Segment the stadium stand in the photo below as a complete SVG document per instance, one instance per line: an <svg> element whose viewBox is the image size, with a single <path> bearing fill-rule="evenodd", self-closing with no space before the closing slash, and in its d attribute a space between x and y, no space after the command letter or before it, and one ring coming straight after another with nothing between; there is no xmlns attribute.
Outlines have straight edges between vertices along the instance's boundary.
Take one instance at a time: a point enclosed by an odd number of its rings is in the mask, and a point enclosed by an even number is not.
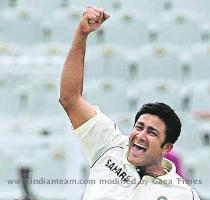
<svg viewBox="0 0 210 200"><path fill-rule="evenodd" d="M210 58L209 53L210 55L210 48L209 44L205 44L201 43L203 44L198 44L193 46L184 52L182 56L185 61L185 65L189 66L188 67L188 74L186 74L186 79L193 81L196 80L209 80L210 68L209 69Z"/></svg>
<svg viewBox="0 0 210 200"><path fill-rule="evenodd" d="M204 0L199 1L193 0L188 0L184 1L180 0L168 0L169 3L170 1L171 6L173 9L180 8L185 9L183 10L188 10L202 14L203 17L208 20L210 19L209 16L209 5L208 1Z"/></svg>
<svg viewBox="0 0 210 200"><path fill-rule="evenodd" d="M85 74L85 78L87 82L91 80L101 79L109 77L110 78L115 78L123 81L127 81L129 78L128 58L126 52L122 52L122 49L118 47L120 46L114 45L99 45L101 46L94 47L88 50L87 49L86 65Z"/></svg>
<svg viewBox="0 0 210 200"><path fill-rule="evenodd" d="M133 51L131 55L129 55L129 59L130 61L129 66L130 76L134 75L138 80L153 79L159 79L163 78L168 79L175 79L176 81L181 80L182 80L183 75L182 68L180 64L180 52L183 50L177 46L176 46L169 44L159 43L155 43L153 44L145 45L140 48ZM135 73L131 71L135 69ZM131 77L132 80L135 77ZM152 71L153 73L150 72Z"/></svg>
<svg viewBox="0 0 210 200"><path fill-rule="evenodd" d="M190 12L183 10L174 10L172 11L160 14L157 21L155 22L158 24L159 28L159 32L158 41L164 43L170 43L175 45L179 45L184 47L188 47L194 43L198 43L201 42L201 32L202 20L198 20L201 18L200 17L197 13Z"/></svg>
<svg viewBox="0 0 210 200"><path fill-rule="evenodd" d="M39 14L31 9L22 7L17 7L19 8L15 8L7 9L3 10L1 14L1 29L0 40L6 42L12 42L16 44L23 45L32 45L43 42L42 41L42 30L40 22L41 20Z"/></svg>
<svg viewBox="0 0 210 200"><path fill-rule="evenodd" d="M33 184L25 186L22 182L9 184L8 180L15 182L21 179L25 172L31 179L54 179L85 180L88 176L85 159L78 141L71 135L72 129L67 117L58 102L59 94L59 84L63 64L74 34L75 28L78 23L84 9L88 5L94 5L104 7L111 15L110 19L98 30L91 35L87 45L85 74L84 95L92 104L97 105L117 123L124 134L129 135L133 125L135 113L144 102L162 101L168 103L179 113L183 124L182 134L174 150L180 155L186 172L186 179L202 181L202 184L192 183L202 200L210 200L209 191L210 184L209 180L210 120L210 85L209 78L210 48L209 44L210 38L210 17L209 13L210 3L206 0L155 0L132 0L128 1L120 0L101 1L95 0L53 0L49 1L45 0L0 0L0 118L1 122L0 131L0 200L23 199L28 193L37 200L76 200L81 199L85 188L85 184Z"/></svg>
<svg viewBox="0 0 210 200"><path fill-rule="evenodd" d="M128 47L133 48L139 47L140 45L145 44L149 42L149 34L148 36L149 28L149 20L147 16L142 14L141 15L135 10L122 10L116 14L108 21L107 22L104 27L105 43L109 43ZM138 36L141 35L141 37Z"/></svg>
<svg viewBox="0 0 210 200"><path fill-rule="evenodd" d="M119 80L115 79L104 79L99 80L96 80L88 82L85 87L85 91L84 95L86 99L94 105L97 105L102 108L103 112L113 114L111 113L123 112L128 111L128 102L126 96L125 90L126 86L125 83ZM121 99L120 103L119 99Z"/></svg>

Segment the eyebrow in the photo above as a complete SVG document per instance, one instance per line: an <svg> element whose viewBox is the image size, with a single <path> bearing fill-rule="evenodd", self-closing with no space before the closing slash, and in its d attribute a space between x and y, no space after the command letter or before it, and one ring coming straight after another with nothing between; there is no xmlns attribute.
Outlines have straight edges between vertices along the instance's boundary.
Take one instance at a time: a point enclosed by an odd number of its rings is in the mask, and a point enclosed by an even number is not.
<svg viewBox="0 0 210 200"><path fill-rule="evenodd" d="M148 129L154 131L159 135L159 131L155 128L151 126L148 126ZM136 125L140 125L142 126L146 125L142 122L137 121L136 124Z"/></svg>

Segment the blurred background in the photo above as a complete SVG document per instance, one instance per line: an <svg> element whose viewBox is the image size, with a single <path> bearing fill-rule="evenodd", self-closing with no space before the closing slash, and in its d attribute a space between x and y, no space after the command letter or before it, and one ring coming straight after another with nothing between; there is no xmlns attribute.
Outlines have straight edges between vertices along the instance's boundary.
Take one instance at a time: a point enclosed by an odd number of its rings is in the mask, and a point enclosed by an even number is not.
<svg viewBox="0 0 210 200"><path fill-rule="evenodd" d="M206 0L95 0L0 0L0 200L78 200L82 198L88 173L87 163L77 139L71 133L71 124L58 102L60 78L64 61L70 47L75 29L86 6L95 5L105 8L111 15L108 21L98 30L90 35L87 46L84 91L84 97L93 104L97 105L118 124L123 133L129 135L133 125L135 114L143 103L159 101L167 103L177 111L183 123L182 133L170 158L176 159L181 170L180 174L196 189L202 200L210 199L210 95L210 2ZM53 184L46 181L54 179L64 181Z"/></svg>

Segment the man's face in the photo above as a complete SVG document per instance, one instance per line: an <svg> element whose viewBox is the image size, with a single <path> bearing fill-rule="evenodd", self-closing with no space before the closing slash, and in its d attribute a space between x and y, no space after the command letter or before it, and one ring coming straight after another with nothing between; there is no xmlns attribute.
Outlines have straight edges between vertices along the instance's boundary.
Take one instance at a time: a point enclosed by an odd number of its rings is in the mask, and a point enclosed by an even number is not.
<svg viewBox="0 0 210 200"><path fill-rule="evenodd" d="M144 114L139 117L131 133L129 142L128 161L135 166L142 166L148 168L152 168L156 166L160 166L161 161L162 159L162 155L168 151L167 146L168 145L164 145L164 147L161 147L164 141L166 136L165 137L166 126L162 119L155 115L149 114Z"/></svg>

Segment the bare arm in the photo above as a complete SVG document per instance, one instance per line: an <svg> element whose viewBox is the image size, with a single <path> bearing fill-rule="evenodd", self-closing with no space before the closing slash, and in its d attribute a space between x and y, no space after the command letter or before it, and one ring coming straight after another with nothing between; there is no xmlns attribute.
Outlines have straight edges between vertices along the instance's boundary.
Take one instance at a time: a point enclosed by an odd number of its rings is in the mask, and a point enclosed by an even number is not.
<svg viewBox="0 0 210 200"><path fill-rule="evenodd" d="M70 119L74 129L78 127L91 118L96 114L95 110L82 96L83 85L84 67L84 62L87 38L89 34L97 29L109 16L109 15L105 13L103 9L98 8L94 7L88 7L84 13L79 25L76 31L74 39L69 53L66 59L63 70L61 79L60 92L60 97L59 101L65 110Z"/></svg>

